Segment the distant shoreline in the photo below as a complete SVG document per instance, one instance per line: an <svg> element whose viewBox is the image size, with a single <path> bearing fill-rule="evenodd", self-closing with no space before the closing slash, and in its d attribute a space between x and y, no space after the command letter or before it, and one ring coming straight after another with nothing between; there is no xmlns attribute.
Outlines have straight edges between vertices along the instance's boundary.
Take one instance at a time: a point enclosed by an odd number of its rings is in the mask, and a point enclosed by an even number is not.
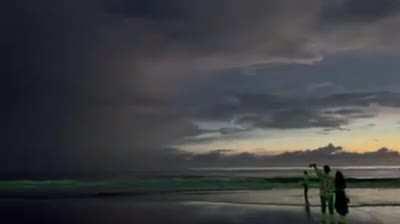
<svg viewBox="0 0 400 224"><path fill-rule="evenodd" d="M233 191L248 190L292 189L302 189L302 177L283 177L269 178L247 177L231 177L181 176L179 177L156 177L124 179L106 180L38 180L18 180L0 181L0 198L11 198L20 197L24 198L69 197L103 197L154 194L185 192ZM394 188L400 188L400 178L382 178L376 179L366 178L347 178L348 188L375 188L379 189ZM311 177L310 184L310 188L318 188L318 180Z"/></svg>

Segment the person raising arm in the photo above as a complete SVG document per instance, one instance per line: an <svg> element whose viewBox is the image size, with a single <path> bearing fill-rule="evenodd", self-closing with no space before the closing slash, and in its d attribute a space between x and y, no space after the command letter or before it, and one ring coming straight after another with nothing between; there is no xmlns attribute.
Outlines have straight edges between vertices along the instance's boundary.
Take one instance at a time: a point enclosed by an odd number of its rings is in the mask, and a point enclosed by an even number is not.
<svg viewBox="0 0 400 224"><path fill-rule="evenodd" d="M333 177L330 176L330 172L331 170L329 166L328 165L324 165L323 167L323 171L320 170L316 164L310 164L310 167L314 168L314 170L319 180L320 195L321 205L321 210L324 220L326 217L326 208L328 207L330 217L333 218L334 212L334 184Z"/></svg>

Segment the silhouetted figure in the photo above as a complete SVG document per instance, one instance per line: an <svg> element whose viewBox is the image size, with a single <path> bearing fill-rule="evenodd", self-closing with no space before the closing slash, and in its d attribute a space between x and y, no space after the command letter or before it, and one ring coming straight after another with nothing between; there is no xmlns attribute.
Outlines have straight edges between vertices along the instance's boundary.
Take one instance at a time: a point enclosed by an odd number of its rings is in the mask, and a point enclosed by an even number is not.
<svg viewBox="0 0 400 224"><path fill-rule="evenodd" d="M340 215L340 219L339 223L341 224L345 224L346 223L345 218L349 211L348 206L349 200L346 194L345 190L346 186L346 182L342 172L338 171L336 172L335 181L335 192L336 196L335 205L336 212Z"/></svg>
<svg viewBox="0 0 400 224"><path fill-rule="evenodd" d="M308 192L309 186L309 176L307 171L304 171L303 181L304 193L305 205L308 206L309 206Z"/></svg>
<svg viewBox="0 0 400 224"><path fill-rule="evenodd" d="M308 198L309 180L309 176L307 171L304 171L303 182L304 191L305 207L306 216L308 223L312 223L313 222L311 214L310 205Z"/></svg>
<svg viewBox="0 0 400 224"><path fill-rule="evenodd" d="M330 167L326 165L325 164L323 168L323 172L318 168L316 164L310 164L310 167L313 167L318 177L320 184L320 198L321 202L322 222L325 223L326 221L326 207L328 206L329 213L330 217L330 223L334 222L334 184L333 177L330 176Z"/></svg>
<svg viewBox="0 0 400 224"><path fill-rule="evenodd" d="M309 223L314 223L314 221L311 215L310 205L308 204L306 204L305 207L306 216L308 224Z"/></svg>

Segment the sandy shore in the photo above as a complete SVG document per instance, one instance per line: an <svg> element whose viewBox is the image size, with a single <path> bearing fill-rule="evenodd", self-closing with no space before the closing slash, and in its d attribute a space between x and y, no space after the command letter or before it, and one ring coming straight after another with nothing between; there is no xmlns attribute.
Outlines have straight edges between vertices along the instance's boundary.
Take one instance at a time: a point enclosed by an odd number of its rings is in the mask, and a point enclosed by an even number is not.
<svg viewBox="0 0 400 224"><path fill-rule="evenodd" d="M0 223L50 223L73 224L77 223L114 224L124 223L141 224L164 224L168 223L181 224L249 224L270 224L280 223L285 224L319 223L321 219L319 206L316 199L318 195L315 191L311 192L312 206L308 214L302 203L301 190L244 191L226 192L203 192L126 197L84 198L44 199L0 199ZM398 200L397 196L398 190L394 189L379 190L369 189L355 189L350 192L353 202L348 219L348 223L357 224L397 224L400 219L400 207L391 205Z"/></svg>

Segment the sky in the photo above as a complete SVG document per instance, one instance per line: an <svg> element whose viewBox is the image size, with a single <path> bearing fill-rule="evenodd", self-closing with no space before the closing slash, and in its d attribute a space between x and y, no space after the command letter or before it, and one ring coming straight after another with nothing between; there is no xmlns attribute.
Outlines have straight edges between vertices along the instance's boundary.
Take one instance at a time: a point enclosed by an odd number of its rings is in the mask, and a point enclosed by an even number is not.
<svg viewBox="0 0 400 224"><path fill-rule="evenodd" d="M331 143L342 146L345 150L363 153L385 147L400 151L400 80L398 59L400 55L400 2L396 0L305 0L300 4L294 0L262 0L246 1L224 0L37 0L17 0L2 7L0 44L1 74L1 111L0 176L19 174L28 175L38 173L89 172L93 170L128 170L136 167L159 168L169 163L163 158L166 153L181 151L193 153L205 153L223 149L236 153L276 154L288 151L318 148Z"/></svg>

